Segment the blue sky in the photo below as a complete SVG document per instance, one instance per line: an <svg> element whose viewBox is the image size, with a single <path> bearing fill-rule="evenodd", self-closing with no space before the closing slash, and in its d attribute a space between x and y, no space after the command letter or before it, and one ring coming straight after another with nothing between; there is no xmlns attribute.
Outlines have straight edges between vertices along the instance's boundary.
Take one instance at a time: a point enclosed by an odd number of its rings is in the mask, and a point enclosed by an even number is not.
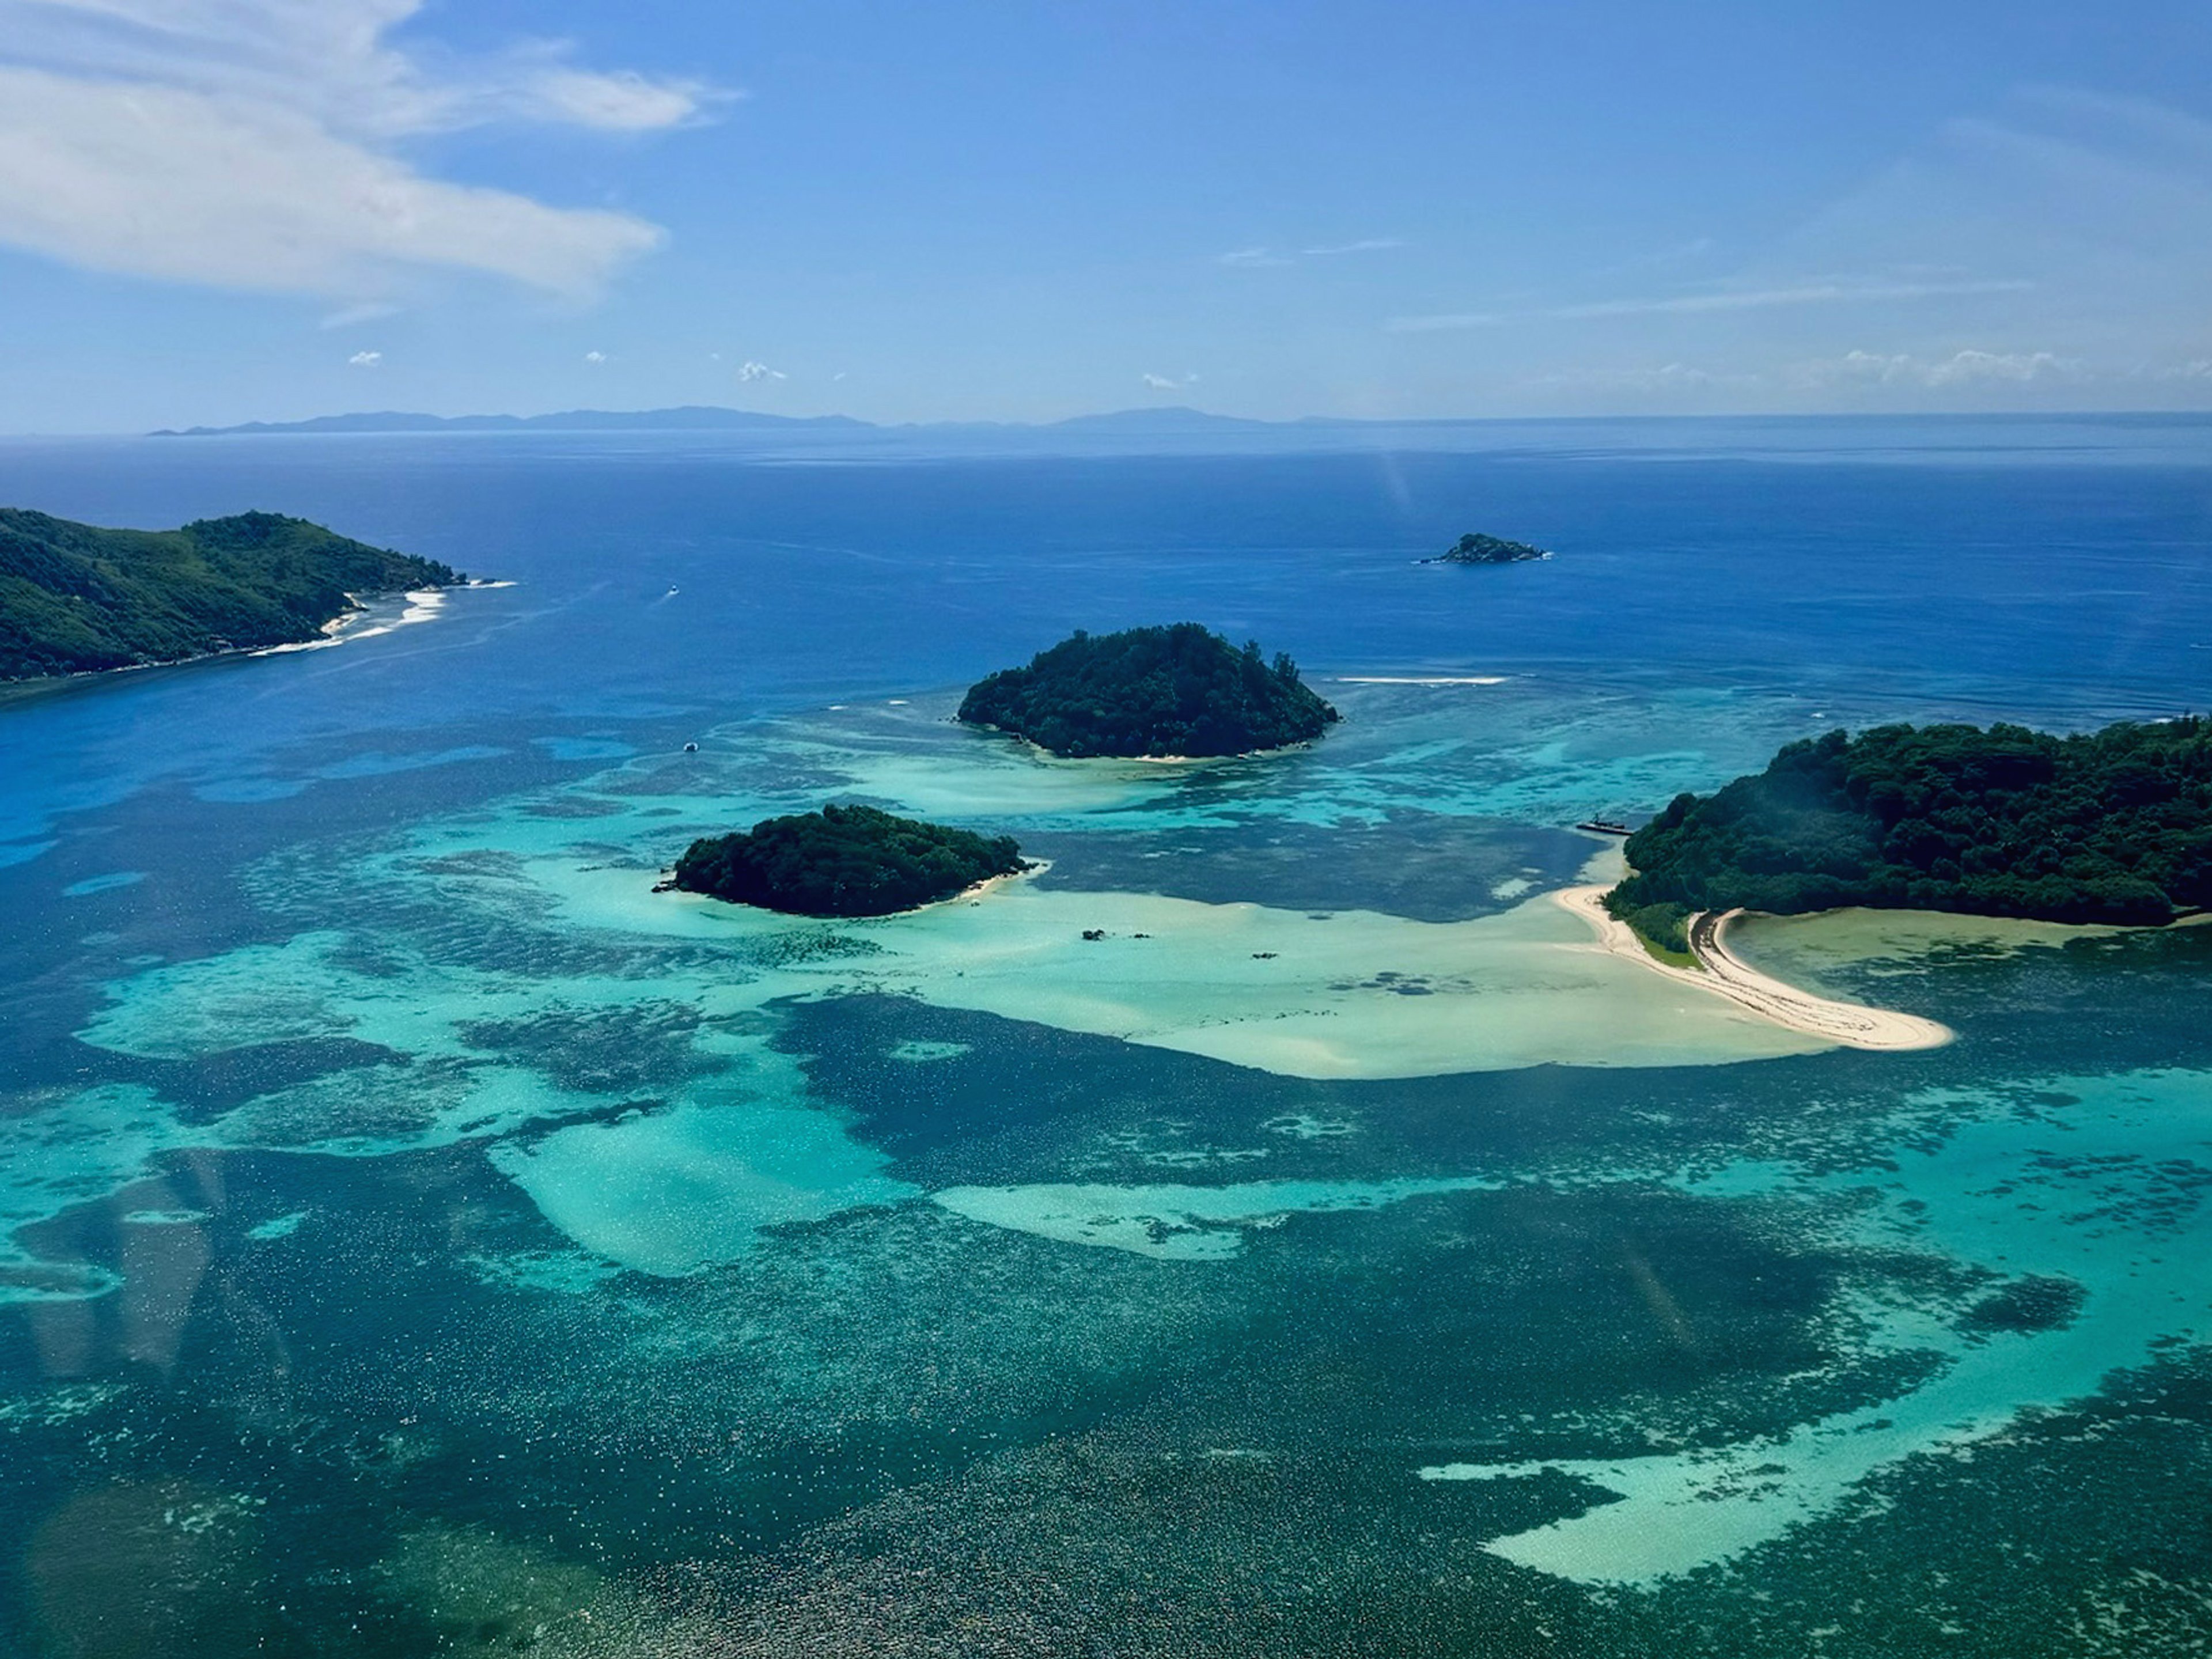
<svg viewBox="0 0 2212 1659"><path fill-rule="evenodd" d="M1859 0L1849 5L1093 0L1095 3L532 0L0 0L0 431L102 431L392 407L452 412L708 403L890 420L1036 419L1159 402L1265 416L2205 407L2212 403L2212 13L2198 3Z"/></svg>

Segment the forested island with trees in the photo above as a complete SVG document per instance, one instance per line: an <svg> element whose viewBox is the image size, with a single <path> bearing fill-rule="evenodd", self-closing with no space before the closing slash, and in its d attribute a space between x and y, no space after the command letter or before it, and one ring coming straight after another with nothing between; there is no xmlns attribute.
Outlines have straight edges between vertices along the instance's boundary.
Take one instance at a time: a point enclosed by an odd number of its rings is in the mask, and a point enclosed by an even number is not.
<svg viewBox="0 0 2212 1659"><path fill-rule="evenodd" d="M969 689L958 710L958 720L1020 736L1059 757L1201 757L1239 755L1312 741L1340 718L1335 709L1304 684L1295 664L1286 653L1267 660L1255 641L1240 649L1200 623L1187 623L1093 635L1083 631L1036 655L1028 665L994 672Z"/></svg>
<svg viewBox="0 0 2212 1659"><path fill-rule="evenodd" d="M2090 733L2059 736L2012 725L1882 726L1852 737L1840 730L1784 746L1760 775L1740 778L1707 798L1684 793L1625 843L1632 873L1607 896L1607 907L1650 939L1680 949L1680 922L1691 912L1744 908L1787 915L1845 906L1899 908L2079 923L2161 925L2212 904L2212 720L2187 717L2158 723L2119 723Z"/></svg>
<svg viewBox="0 0 2212 1659"><path fill-rule="evenodd" d="M0 508L0 680L16 680L181 660L227 651L248 650L313 640L329 623L356 609L360 595L458 585L466 578L443 563L371 546L303 520L258 512L192 522L173 531L148 532L97 527L21 509Z"/></svg>
<svg viewBox="0 0 2212 1659"><path fill-rule="evenodd" d="M1550 551L1521 542L1505 539L1478 532L1469 532L1462 536L1456 544L1443 554L1418 562L1469 565L1489 565L1545 560L1552 557Z"/></svg>
<svg viewBox="0 0 2212 1659"><path fill-rule="evenodd" d="M863 917L894 914L954 896L992 878L1018 873L1027 867L1012 837L993 837L901 817L870 806L829 805L817 811L767 819L749 831L696 840L678 860L667 887L780 912L820 917Z"/></svg>

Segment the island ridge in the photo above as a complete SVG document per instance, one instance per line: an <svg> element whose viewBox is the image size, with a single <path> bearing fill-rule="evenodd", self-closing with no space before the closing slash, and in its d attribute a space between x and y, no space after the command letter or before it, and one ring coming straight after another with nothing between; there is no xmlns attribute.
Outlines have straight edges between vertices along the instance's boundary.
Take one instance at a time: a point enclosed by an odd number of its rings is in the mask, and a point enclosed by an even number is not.
<svg viewBox="0 0 2212 1659"><path fill-rule="evenodd" d="M895 914L953 896L994 878L1017 874L1028 868L1014 840L936 825L863 805L829 805L818 811L766 819L749 831L696 840L678 860L666 886L732 902L811 916L861 917Z"/></svg>
<svg viewBox="0 0 2212 1659"><path fill-rule="evenodd" d="M1093 635L1083 631L1036 656L1029 665L995 672L969 689L957 712L958 720L1016 734L1061 757L1205 757L1237 755L1312 741L1340 718L1335 709L1302 683L1296 664L1284 653L1267 662L1255 641L1239 650L1221 635L1194 622Z"/></svg>
<svg viewBox="0 0 2212 1659"><path fill-rule="evenodd" d="M0 680L15 680L182 660L213 653L311 641L331 622L356 610L360 595L458 585L466 578L443 563L356 542L304 520L258 512L190 523L177 530L155 532L95 527L25 510L0 508Z"/></svg>
<svg viewBox="0 0 2212 1659"><path fill-rule="evenodd" d="M1849 906L1926 909L2073 923L2162 924L2212 904L2212 722L2193 716L2156 723L2119 723L2094 732L2060 737L2013 725L1880 726L1853 738L1841 730L1784 746L1761 774L1736 780L1708 798L1683 793L1625 843L1632 873L1607 896L1607 908L1665 946L1684 950L1679 926L1690 912L1748 908L1789 915Z"/></svg>

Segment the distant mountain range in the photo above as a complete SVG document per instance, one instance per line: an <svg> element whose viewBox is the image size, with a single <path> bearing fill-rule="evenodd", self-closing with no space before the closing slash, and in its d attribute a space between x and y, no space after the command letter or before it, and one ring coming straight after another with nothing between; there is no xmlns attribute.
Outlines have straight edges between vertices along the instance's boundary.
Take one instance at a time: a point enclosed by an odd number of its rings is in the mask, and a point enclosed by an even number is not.
<svg viewBox="0 0 2212 1659"><path fill-rule="evenodd" d="M709 406L684 406L640 411L575 410L534 416L479 415L449 416L392 411L337 415L287 422L257 422L232 426L164 429L149 435L179 437L319 434L398 434L444 432L532 432L775 430L899 430L845 416L794 416ZM1177 432L1266 428L1278 423L1215 415L1186 406L1131 410L1073 417L1035 429L1115 432ZM1019 429L1020 422L933 423L932 430Z"/></svg>

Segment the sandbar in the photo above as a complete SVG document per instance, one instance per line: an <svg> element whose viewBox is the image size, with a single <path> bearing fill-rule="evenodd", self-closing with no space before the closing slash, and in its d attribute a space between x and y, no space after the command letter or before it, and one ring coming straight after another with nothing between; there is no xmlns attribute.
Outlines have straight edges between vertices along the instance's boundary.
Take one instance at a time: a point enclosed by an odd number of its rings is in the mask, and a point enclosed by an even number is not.
<svg viewBox="0 0 2212 1659"><path fill-rule="evenodd" d="M1939 1047L1953 1040L1955 1034L1942 1024L1909 1014L1825 999L1757 971L1728 950L1725 933L1743 910L1696 913L1686 926L1698 969L1681 969L1655 958L1632 929L1603 907L1604 885L1563 889L1553 895L1557 902L1591 924L1607 951L1641 963L1647 969L1728 1000L1776 1024L1844 1046L1878 1051L1908 1051Z"/></svg>

